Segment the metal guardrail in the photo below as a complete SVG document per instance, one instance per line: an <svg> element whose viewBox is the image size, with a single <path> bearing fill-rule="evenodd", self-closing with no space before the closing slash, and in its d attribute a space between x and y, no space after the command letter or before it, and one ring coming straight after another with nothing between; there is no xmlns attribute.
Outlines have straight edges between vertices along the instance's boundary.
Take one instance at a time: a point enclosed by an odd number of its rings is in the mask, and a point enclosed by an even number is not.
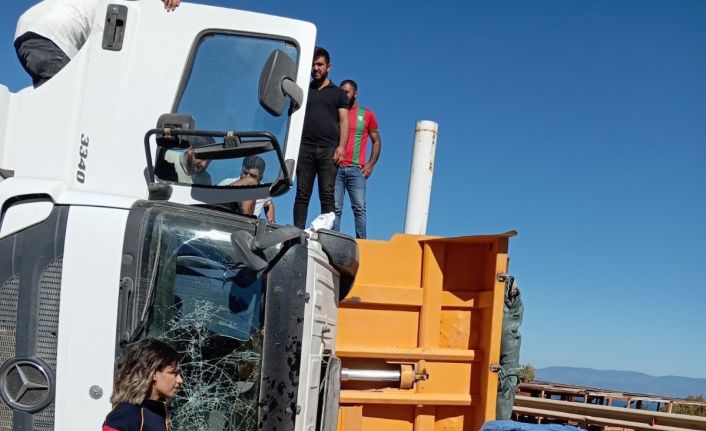
<svg viewBox="0 0 706 431"><path fill-rule="evenodd" d="M636 430L655 431L683 431L687 430L706 431L706 417L666 413L644 410L596 405L592 404L563 401L517 395L512 412L522 415L570 420L576 422L580 425L586 425L591 424L595 425L619 427Z"/></svg>

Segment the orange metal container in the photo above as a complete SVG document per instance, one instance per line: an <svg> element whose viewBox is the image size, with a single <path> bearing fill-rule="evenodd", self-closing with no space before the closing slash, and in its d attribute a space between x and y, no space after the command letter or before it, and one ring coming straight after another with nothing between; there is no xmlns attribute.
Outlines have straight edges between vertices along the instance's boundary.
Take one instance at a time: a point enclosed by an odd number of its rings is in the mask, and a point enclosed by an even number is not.
<svg viewBox="0 0 706 431"><path fill-rule="evenodd" d="M507 271L509 239L515 232L505 234L446 238L397 234L389 241L360 240L360 267L353 290L340 305L336 350L344 369L401 370L402 382L342 381L341 386L338 431L445 431L478 430L483 423L495 417L497 377L491 366L499 361L504 285L497 276Z"/></svg>

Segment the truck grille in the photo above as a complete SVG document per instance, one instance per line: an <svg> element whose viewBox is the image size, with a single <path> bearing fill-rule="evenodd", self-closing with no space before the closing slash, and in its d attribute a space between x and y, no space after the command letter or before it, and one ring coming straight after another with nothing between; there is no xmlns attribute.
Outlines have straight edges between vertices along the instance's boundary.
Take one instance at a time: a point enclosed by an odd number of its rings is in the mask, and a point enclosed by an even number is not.
<svg viewBox="0 0 706 431"><path fill-rule="evenodd" d="M56 369L57 347L57 338L59 318L59 305L61 285L61 277L63 258L58 256L44 270L41 276L39 286L39 305L37 315L37 333L35 355L44 361L54 370ZM52 431L54 423L54 401L42 411L34 415L34 431Z"/></svg>
<svg viewBox="0 0 706 431"><path fill-rule="evenodd" d="M0 364L15 356L15 346L16 342L15 333L20 277L16 275L12 277L4 283L0 289ZM12 431L13 411L5 404L0 401L0 431Z"/></svg>
<svg viewBox="0 0 706 431"><path fill-rule="evenodd" d="M0 239L0 431L49 431L54 429L54 390L57 355L59 308L64 245L69 206L55 206L50 215L43 221ZM21 205L27 202L23 201L15 204Z"/></svg>

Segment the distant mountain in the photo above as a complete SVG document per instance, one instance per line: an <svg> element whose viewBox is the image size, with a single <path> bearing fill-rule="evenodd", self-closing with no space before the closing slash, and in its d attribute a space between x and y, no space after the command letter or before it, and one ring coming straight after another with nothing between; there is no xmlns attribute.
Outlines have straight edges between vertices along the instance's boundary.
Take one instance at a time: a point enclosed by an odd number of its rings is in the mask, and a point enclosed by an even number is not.
<svg viewBox="0 0 706 431"><path fill-rule="evenodd" d="M625 392L630 392L663 396L684 398L689 395L706 395L706 379L671 376L655 377L643 373L628 371L598 370L586 368L560 367L549 367L536 370L536 380L606 389Z"/></svg>

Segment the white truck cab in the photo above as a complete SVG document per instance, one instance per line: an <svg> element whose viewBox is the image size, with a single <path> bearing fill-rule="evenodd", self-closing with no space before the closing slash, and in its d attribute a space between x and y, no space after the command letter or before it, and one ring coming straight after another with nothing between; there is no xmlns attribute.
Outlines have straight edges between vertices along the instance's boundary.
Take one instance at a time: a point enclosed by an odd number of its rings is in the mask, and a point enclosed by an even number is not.
<svg viewBox="0 0 706 431"><path fill-rule="evenodd" d="M358 264L358 247L350 237L323 230L309 236L294 227L276 226L232 211L238 202L283 194L291 187L298 154L316 29L311 23L235 10L183 3L175 13L165 14L159 1L102 1L89 40L67 66L41 87L13 93L0 86L0 430L96 430L109 410L116 361L128 344L144 337L159 337L183 353L184 386L173 402L172 427L176 430L314 430L335 427L338 400L335 381L341 363L334 357L337 302L350 289ZM239 184L245 157L256 156L263 163L258 184Z"/></svg>

